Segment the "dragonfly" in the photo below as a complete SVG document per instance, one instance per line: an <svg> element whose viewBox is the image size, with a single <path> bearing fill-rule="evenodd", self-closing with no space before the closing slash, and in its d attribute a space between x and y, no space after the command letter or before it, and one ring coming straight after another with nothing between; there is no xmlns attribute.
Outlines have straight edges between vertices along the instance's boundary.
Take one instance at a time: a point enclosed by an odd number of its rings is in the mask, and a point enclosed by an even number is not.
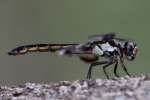
<svg viewBox="0 0 150 100"><path fill-rule="evenodd" d="M118 33L114 32L109 32L109 33L93 35L89 36L89 38L86 42L82 43L70 43L64 44L60 43L52 44L54 43L46 44L35 44L19 46L11 50L8 54L13 56L22 55L32 52L56 52L61 56L67 55L70 57L75 56L79 57L82 61L89 64L90 65L86 76L87 79L91 79L92 77L92 69L97 66L101 66L106 77L108 79L110 78L106 70L106 68L112 65L114 65L114 69L113 72L116 77L120 77L117 71L118 65L119 64L120 64L124 71L129 77L130 75L124 63L125 58L128 61L132 61L135 59L138 52L138 48L134 40L130 39L119 38L115 35Z"/></svg>

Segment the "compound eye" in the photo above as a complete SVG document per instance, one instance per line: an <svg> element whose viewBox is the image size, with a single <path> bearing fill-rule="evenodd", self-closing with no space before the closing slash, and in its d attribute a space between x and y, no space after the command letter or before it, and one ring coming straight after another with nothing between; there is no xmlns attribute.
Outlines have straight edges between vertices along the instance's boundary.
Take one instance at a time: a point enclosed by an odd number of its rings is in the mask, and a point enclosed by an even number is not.
<svg viewBox="0 0 150 100"><path fill-rule="evenodd" d="M133 54L133 49L134 49L132 45L128 45L127 48L127 55L130 56Z"/></svg>
<svg viewBox="0 0 150 100"><path fill-rule="evenodd" d="M129 52L133 52L133 47L131 46L130 45Z"/></svg>
<svg viewBox="0 0 150 100"><path fill-rule="evenodd" d="M127 58L127 60L131 60L130 61L134 60L138 51L138 50L135 43L133 42L127 42L125 46L126 46L126 54L125 54Z"/></svg>
<svg viewBox="0 0 150 100"><path fill-rule="evenodd" d="M132 43L134 42L129 42L127 46L127 48L129 52L133 52L135 47L136 47L136 44Z"/></svg>

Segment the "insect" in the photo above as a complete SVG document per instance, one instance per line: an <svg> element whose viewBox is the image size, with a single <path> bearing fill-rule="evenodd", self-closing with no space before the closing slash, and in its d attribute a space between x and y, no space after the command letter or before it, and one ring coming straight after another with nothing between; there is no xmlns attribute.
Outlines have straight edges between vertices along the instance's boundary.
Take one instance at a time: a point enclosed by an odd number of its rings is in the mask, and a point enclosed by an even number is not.
<svg viewBox="0 0 150 100"><path fill-rule="evenodd" d="M15 56L17 55L21 55L25 54L29 52L58 52L59 55L66 55L73 56L77 56L83 61L90 64L86 78L88 79L92 78L92 71L93 67L98 66L96 65L101 65L103 69L104 74L106 75L107 79L109 79L109 76L106 71L106 68L114 64L114 75L117 77L119 77L117 70L118 64L120 64L127 75L131 76L130 75L127 70L124 64L124 59L126 59L129 61L130 61L134 60L137 54L138 50L136 43L132 40L120 38L117 38L115 32L112 32L108 33L99 35L95 35L89 36L89 40L87 42L83 43L64 44L37 44L20 46L13 49L7 54Z"/></svg>

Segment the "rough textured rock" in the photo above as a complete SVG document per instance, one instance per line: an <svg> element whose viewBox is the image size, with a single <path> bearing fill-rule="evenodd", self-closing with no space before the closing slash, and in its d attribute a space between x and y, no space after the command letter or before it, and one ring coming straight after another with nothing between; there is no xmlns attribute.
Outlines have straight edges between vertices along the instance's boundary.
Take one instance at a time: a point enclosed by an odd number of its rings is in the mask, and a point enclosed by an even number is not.
<svg viewBox="0 0 150 100"><path fill-rule="evenodd" d="M31 83L27 83L23 85L12 87L1 86L0 89L0 100L150 100L150 75L139 75L141 76L137 76L127 77L129 76L124 77L111 79L109 80L105 79L85 80L78 80L71 82L67 81L63 81L58 83L48 84L41 84Z"/></svg>

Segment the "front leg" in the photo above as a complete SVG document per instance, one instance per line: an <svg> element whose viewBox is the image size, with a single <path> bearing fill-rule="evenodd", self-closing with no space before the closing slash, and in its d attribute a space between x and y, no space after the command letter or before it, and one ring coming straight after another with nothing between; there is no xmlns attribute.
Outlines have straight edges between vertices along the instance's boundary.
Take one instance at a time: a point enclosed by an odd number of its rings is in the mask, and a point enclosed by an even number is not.
<svg viewBox="0 0 150 100"><path fill-rule="evenodd" d="M132 76L128 73L127 69L124 64L122 59L120 59L120 62L124 71L125 71L128 76Z"/></svg>
<svg viewBox="0 0 150 100"><path fill-rule="evenodd" d="M116 77L120 77L119 76L117 72L118 62L116 62L114 68L114 73Z"/></svg>
<svg viewBox="0 0 150 100"><path fill-rule="evenodd" d="M113 61L108 62L105 66L104 64L103 69L105 75L107 78L108 80L109 78L109 76L106 71L106 68L113 64Z"/></svg>

